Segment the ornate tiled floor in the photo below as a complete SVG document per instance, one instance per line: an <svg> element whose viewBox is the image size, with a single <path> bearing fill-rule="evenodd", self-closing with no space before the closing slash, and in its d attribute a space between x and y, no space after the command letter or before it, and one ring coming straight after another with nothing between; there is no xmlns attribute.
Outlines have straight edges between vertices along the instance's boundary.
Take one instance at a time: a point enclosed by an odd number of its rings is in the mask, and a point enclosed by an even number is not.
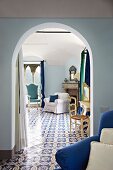
<svg viewBox="0 0 113 170"><path fill-rule="evenodd" d="M67 114L62 114L58 115L50 113L41 113L41 111L37 111L36 109L32 109L30 113L28 113L28 148L23 151L17 152L14 158L14 159L3 161L0 163L0 170L21 170L52 170L59 167L55 161L55 154L57 150L61 148L76 142L77 141L82 139L79 133L74 131L70 134L69 129L69 115Z"/></svg>

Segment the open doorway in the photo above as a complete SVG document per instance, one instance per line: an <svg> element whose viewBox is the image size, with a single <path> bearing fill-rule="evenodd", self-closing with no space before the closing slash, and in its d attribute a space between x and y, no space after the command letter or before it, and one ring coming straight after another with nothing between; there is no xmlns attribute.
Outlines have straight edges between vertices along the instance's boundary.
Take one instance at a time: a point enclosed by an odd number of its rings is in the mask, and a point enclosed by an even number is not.
<svg viewBox="0 0 113 170"><path fill-rule="evenodd" d="M70 136L72 134L67 134L68 130L69 132L69 115L67 114L58 114L60 115L48 113L45 112L37 114L37 110L33 109L35 110L34 114L33 112L30 114L34 115L33 114L37 116L38 114L37 120L38 121L34 120L35 124L34 122L35 126L37 124L37 126L36 130L38 133L37 137L39 137L39 140L38 140L40 147L39 146L40 150L44 144L46 148L42 148L46 150L46 151L49 150L48 155L54 159L55 150L54 153L53 151L54 149L51 148L56 148L56 150L59 148L63 147L70 143L70 144L76 142L77 140L81 140L81 137L77 134L73 134L73 136ZM46 61L45 68L48 69L44 72L46 73L51 73L48 76L49 81L47 81L47 74L45 76L46 82L46 86L45 91L47 90L45 97L47 97L50 95L55 93L56 92L64 92L65 89L62 89L62 83L64 83L64 79L70 79L68 78L69 74L69 68L73 65L76 67L76 64L74 64L77 61L74 61L74 56L72 57L71 58L69 54L69 58L60 58L61 60L57 62L61 64L62 62L66 61L68 62L64 64L66 65L67 64L68 66L65 73L65 67L62 68L62 65L59 66L57 70L56 59L55 61L51 60L53 62L55 62L55 65L51 65L51 69L49 64L49 66L48 67L47 59L44 59L44 56L40 56ZM56 78L59 80L58 77L60 77L60 88L58 85L55 87L56 83L57 85ZM76 78L78 78L79 80L79 76L80 72L78 71L80 68L80 63L79 65L79 69L77 68L78 73ZM82 43L85 45L81 48L81 52L85 49L86 44ZM58 55L57 51L55 51L52 49L54 53ZM55 167L54 161L51 163L53 167L54 165ZM68 53L67 50L67 48L65 48L65 53ZM60 132L58 133L55 132L56 129ZM33 146L37 143L32 143L32 147ZM52 84L54 80L55 83L54 86ZM79 60L80 58L81 53L79 53ZM52 30L55 27L51 27ZM65 74L61 74L61 70L63 73ZM54 79L50 77L52 77L53 75ZM67 33L65 34L70 34L71 33ZM63 131L66 132L66 133L63 133ZM52 86L52 90L51 92L51 88ZM68 60L72 59L71 60L71 61ZM55 69L52 68L55 67ZM91 92L90 95L92 95ZM31 132L34 133L34 131ZM62 33L63 34L64 36L64 33ZM55 135L57 134L58 136ZM53 145L56 144L55 146Z"/></svg>
<svg viewBox="0 0 113 170"><path fill-rule="evenodd" d="M29 112L30 112L30 108L35 107L37 108L37 110L40 108L41 104L41 76L40 72L41 68L40 69L41 65L40 62L35 62L25 61L24 59L24 76L25 80L26 94L25 99L26 97L26 107L27 107Z"/></svg>

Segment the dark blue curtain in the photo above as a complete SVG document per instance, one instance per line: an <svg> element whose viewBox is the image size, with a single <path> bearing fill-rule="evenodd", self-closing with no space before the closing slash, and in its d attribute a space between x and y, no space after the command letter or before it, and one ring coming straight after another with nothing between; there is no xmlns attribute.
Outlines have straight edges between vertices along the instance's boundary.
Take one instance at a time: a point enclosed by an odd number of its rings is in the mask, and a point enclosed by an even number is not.
<svg viewBox="0 0 113 170"><path fill-rule="evenodd" d="M88 50L87 51L86 55L86 59L85 72L85 82L90 88L90 58Z"/></svg>
<svg viewBox="0 0 113 170"><path fill-rule="evenodd" d="M45 83L44 70L44 61L45 60L41 61L41 93L42 97L41 101L42 99L41 106L43 109L44 107L44 103L45 93L44 95L45 87Z"/></svg>
<svg viewBox="0 0 113 170"><path fill-rule="evenodd" d="M90 58L88 50L87 51L86 56L86 60L85 73L85 82L90 88ZM85 114L90 116L90 112L88 112Z"/></svg>

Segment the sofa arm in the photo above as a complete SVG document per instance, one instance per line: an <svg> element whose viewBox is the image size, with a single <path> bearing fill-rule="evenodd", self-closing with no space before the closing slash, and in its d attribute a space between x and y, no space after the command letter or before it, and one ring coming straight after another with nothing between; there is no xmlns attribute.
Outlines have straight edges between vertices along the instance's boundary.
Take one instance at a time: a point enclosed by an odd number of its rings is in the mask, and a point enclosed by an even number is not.
<svg viewBox="0 0 113 170"><path fill-rule="evenodd" d="M56 155L54 156L56 156L56 160L58 164L59 164L62 169L63 170L85 170L88 162L90 150L90 145L91 141L99 141L99 136L94 136L87 138L83 140L71 145L57 151Z"/></svg>

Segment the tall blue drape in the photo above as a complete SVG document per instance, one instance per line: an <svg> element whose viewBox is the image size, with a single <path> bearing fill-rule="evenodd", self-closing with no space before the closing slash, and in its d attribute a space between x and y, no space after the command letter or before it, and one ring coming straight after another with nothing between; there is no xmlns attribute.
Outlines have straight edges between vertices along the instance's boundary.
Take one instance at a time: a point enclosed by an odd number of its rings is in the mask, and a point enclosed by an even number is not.
<svg viewBox="0 0 113 170"><path fill-rule="evenodd" d="M88 50L87 51L86 55L86 59L85 72L85 82L90 88L90 58Z"/></svg>
<svg viewBox="0 0 113 170"><path fill-rule="evenodd" d="M44 104L45 92L45 83L44 70L44 61L45 60L41 61L41 91L42 99L41 97L42 102L41 103L41 107L44 108Z"/></svg>
<svg viewBox="0 0 113 170"><path fill-rule="evenodd" d="M88 50L87 51L86 56L86 60L85 73L85 82L90 88L90 58ZM85 114L90 116L90 112L88 112Z"/></svg>

